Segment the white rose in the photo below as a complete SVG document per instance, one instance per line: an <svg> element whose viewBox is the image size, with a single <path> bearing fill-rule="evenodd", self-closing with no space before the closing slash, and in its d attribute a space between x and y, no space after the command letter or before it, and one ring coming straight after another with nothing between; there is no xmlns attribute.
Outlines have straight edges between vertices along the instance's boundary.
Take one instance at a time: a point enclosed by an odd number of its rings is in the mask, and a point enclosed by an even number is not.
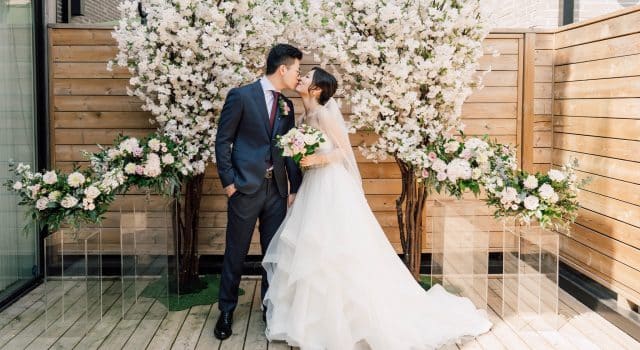
<svg viewBox="0 0 640 350"><path fill-rule="evenodd" d="M448 153L452 153L456 151L459 147L459 142L455 141L451 141L445 144L445 152Z"/></svg>
<svg viewBox="0 0 640 350"><path fill-rule="evenodd" d="M546 200L552 198L552 197L555 192L553 188L553 187L548 184L542 184L538 190L539 193L541 198Z"/></svg>
<svg viewBox="0 0 640 350"><path fill-rule="evenodd" d="M161 143L158 139L154 138L150 140L149 139L148 145L153 151L157 152L159 151L161 147Z"/></svg>
<svg viewBox="0 0 640 350"><path fill-rule="evenodd" d="M131 174L135 174L136 172L136 164L134 163L129 163L125 166L124 171L125 173L130 175Z"/></svg>
<svg viewBox="0 0 640 350"><path fill-rule="evenodd" d="M78 172L74 172L68 176L67 183L72 187L76 188L80 186L85 182L85 176Z"/></svg>
<svg viewBox="0 0 640 350"><path fill-rule="evenodd" d="M554 205L557 201L558 203L559 198L558 194L555 192L554 192L549 200L550 203L554 203Z"/></svg>
<svg viewBox="0 0 640 350"><path fill-rule="evenodd" d="M56 201L61 197L61 192L59 191L52 191L48 196L49 201L55 202Z"/></svg>
<svg viewBox="0 0 640 350"><path fill-rule="evenodd" d="M18 181L14 183L13 188L15 190L20 190L24 187L23 186L22 182Z"/></svg>
<svg viewBox="0 0 640 350"><path fill-rule="evenodd" d="M170 154L166 154L162 156L162 163L169 165L173 164L175 161L174 157Z"/></svg>
<svg viewBox="0 0 640 350"><path fill-rule="evenodd" d="M525 208L529 210L535 210L537 209L539 205L539 201L538 197L529 195L525 198L524 203Z"/></svg>
<svg viewBox="0 0 640 350"><path fill-rule="evenodd" d="M515 211L516 210L518 210L519 206L517 204L513 204L511 207L511 209Z"/></svg>
<svg viewBox="0 0 640 350"><path fill-rule="evenodd" d="M51 185L56 183L58 179L56 174L55 171L49 171L45 173L43 177L43 181L47 184Z"/></svg>
<svg viewBox="0 0 640 350"><path fill-rule="evenodd" d="M41 211L46 209L49 202L49 199L45 197L41 197L36 203L36 208Z"/></svg>
<svg viewBox="0 0 640 350"><path fill-rule="evenodd" d="M560 182L564 180L565 178L565 174L561 171L555 169L551 169L548 173L549 178L553 181Z"/></svg>
<svg viewBox="0 0 640 350"><path fill-rule="evenodd" d="M90 186L84 190L85 197L92 200L96 198L100 195L101 192L98 188L94 186Z"/></svg>
<svg viewBox="0 0 640 350"><path fill-rule="evenodd" d="M525 179L524 184L525 188L530 189L535 189L538 185L538 181L536 177L532 175L530 175Z"/></svg>
<svg viewBox="0 0 640 350"><path fill-rule="evenodd" d="M71 208L77 205L78 203L78 199L72 196L68 195L64 197L60 204L61 204L62 207L67 208Z"/></svg>

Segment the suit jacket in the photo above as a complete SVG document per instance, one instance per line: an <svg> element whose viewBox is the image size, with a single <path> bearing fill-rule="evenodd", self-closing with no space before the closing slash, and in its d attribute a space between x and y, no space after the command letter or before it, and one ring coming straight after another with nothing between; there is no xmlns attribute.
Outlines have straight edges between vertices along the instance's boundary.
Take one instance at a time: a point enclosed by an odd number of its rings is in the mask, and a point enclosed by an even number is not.
<svg viewBox="0 0 640 350"><path fill-rule="evenodd" d="M215 144L217 167L223 187L234 184L237 190L245 194L255 193L260 187L264 180L270 158L273 165L273 175L280 195L285 198L289 193L296 193L302 181L302 174L300 169L290 157L282 157L281 149L276 146L276 136L285 134L295 126L293 103L281 94L280 98L289 106L289 114L281 115L279 105L276 113L273 130L270 131L269 120L269 112L266 107L263 89L259 80L254 83L230 90L227 96L220 116ZM287 179L291 185L288 189Z"/></svg>

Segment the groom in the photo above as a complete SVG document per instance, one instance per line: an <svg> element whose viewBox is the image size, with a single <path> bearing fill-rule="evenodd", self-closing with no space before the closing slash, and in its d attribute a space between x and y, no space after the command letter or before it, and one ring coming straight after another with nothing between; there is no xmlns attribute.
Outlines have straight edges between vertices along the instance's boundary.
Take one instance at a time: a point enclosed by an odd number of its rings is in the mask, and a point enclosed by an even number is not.
<svg viewBox="0 0 640 350"><path fill-rule="evenodd" d="M272 48L267 57L266 75L256 82L229 91L220 117L215 145L218 172L228 199L228 220L226 232L226 243L219 296L219 308L221 313L213 332L218 339L224 340L232 334L233 313L237 305L239 286L244 262L249 249L256 222L259 218L260 241L263 255L286 214L287 208L292 204L302 179L301 171L291 158L282 158L280 149L276 147L276 136L284 134L295 127L293 103L280 93L282 89L294 90L300 78L300 62L303 53L292 45L278 44ZM263 271L261 296L263 301L268 285L265 271Z"/></svg>

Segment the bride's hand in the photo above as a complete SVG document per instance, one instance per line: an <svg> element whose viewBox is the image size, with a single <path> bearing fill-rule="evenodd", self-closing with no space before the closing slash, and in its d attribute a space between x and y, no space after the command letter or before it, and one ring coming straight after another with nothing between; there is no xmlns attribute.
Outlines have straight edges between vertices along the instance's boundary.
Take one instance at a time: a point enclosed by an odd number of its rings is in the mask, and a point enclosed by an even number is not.
<svg viewBox="0 0 640 350"><path fill-rule="evenodd" d="M314 154L303 157L301 160L299 164L303 167L309 167L314 165L321 164L321 157L317 155Z"/></svg>

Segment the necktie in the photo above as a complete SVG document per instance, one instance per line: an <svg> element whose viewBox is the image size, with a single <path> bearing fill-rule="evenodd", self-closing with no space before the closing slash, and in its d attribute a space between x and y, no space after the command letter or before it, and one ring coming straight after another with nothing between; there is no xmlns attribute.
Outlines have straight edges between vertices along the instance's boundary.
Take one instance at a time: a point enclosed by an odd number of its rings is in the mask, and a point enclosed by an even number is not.
<svg viewBox="0 0 640 350"><path fill-rule="evenodd" d="M270 125L270 130L272 130L274 125L275 117L277 112L278 104L278 100L280 93L276 91L272 91L274 97L271 111L269 119Z"/></svg>

